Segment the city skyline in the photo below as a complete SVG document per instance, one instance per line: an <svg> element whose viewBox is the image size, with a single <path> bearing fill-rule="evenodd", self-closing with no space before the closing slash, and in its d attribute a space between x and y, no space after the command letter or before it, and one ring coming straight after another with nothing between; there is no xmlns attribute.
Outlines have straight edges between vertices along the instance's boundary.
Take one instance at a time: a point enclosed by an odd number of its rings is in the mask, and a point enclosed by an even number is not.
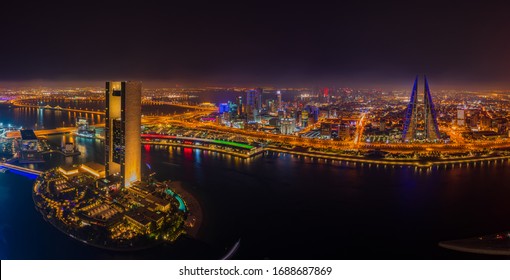
<svg viewBox="0 0 510 280"><path fill-rule="evenodd" d="M142 89L139 82L109 82L102 89L94 88L6 90L1 95L0 150L3 157L0 167L3 182L10 184L20 181L22 175L31 179L33 201L23 195L24 209L32 209L34 202L42 217L71 237L108 250L118 248L135 249L149 242L154 250L171 250L174 246L156 246L160 237L166 242L201 242L194 239L202 234L210 236L229 234L229 238L212 241L220 247L236 249L242 237L242 257L263 259L267 251L273 257L366 258L365 251L380 246L380 239L385 240L387 250L399 250L386 258L409 256L416 258L451 255L463 258L477 258L445 250L485 252L489 254L505 253L506 232L485 236L482 243L476 239L445 241L454 236L464 237L465 231L456 228L461 222L472 218L449 209L449 205L462 198L462 209L470 209L474 198L497 205L500 216L507 212L507 202L500 203L492 196L503 197L507 188L487 189L477 182L490 180L474 170L484 170L495 174L505 172L510 160L510 101L507 94L475 92L465 95L458 91L436 92L434 78L429 86L427 80L404 91L361 90L329 87L282 90L273 88L189 89ZM304 221L317 220L326 228L319 233L337 250L329 252L316 247L316 235L299 234L285 238L284 245L292 248L303 239L310 240L301 246L301 252L269 249L274 243L265 244L273 231L266 232L264 224L284 235L289 227L287 219L297 226ZM124 155L127 163L138 165L142 172L140 183L130 184L111 173L112 161L122 165ZM473 208L481 215L470 228L483 228L488 219L493 226L501 226L492 208ZM421 132L410 138L405 137L405 116L408 108L414 108L410 115L422 115L414 127ZM352 229L374 233L373 237L338 231L331 219L346 219ZM203 249L190 254L194 257L218 258L226 254L223 249ZM372 230L373 226L389 219L395 221L385 237ZM292 213L273 217L257 210L262 200L275 212ZM466 181L438 185L432 190L429 180L456 180L459 172ZM448 226L447 232L436 224L445 213L456 217ZM319 198L312 209L300 203L308 200L311 186ZM466 184L471 187L450 198L440 193ZM400 232L417 231L406 237L413 246L391 245L401 242ZM426 128L440 131L437 139L420 136ZM122 127L122 109L137 120ZM336 242L338 234L352 241L362 252L342 242ZM25 163L23 155L28 152L41 163ZM428 201L410 203L407 192ZM432 212L408 215L400 210L403 206L411 213L425 209ZM176 258L188 253L188 246L174 253ZM389 209L374 219L372 210ZM141 159L126 159L137 151L141 152ZM501 244L497 249L487 249L490 242ZM440 211L442 199L453 199ZM416 247L429 250L425 255L416 253ZM273 199L283 194L294 200ZM501 174L490 178L495 186ZM330 180L336 175L348 182ZM138 252L134 258L149 258ZM231 211L230 203L241 203ZM189 192L197 190L198 200ZM194 238L178 238L182 233ZM126 142L136 143L129 150ZM408 188L415 182L422 187ZM61 242L58 234L52 243ZM364 191L352 193L353 187ZM359 220L369 220L364 227ZM78 249L73 256L82 256ZM372 199L382 195L385 200ZM38 137L26 137L28 132ZM41 220L40 214L31 219ZM221 224L226 219L231 225ZM19 253L9 250L11 256Z"/></svg>
<svg viewBox="0 0 510 280"><path fill-rule="evenodd" d="M510 167L510 50L508 8L499 3L431 0L426 2L392 1L371 3L347 0L331 5L312 3L195 3L82 3L5 3L0 11L0 28L3 32L0 47L0 237L0 259L200 259L277 260L510 259L510 251L508 171ZM273 267L273 275L298 275L297 269ZM304 268L318 275L338 271L338 267Z"/></svg>
<svg viewBox="0 0 510 280"><path fill-rule="evenodd" d="M253 89L257 88L286 89L301 89L306 88L310 89L327 87L332 88L348 88L358 90L406 91L411 92L412 83L408 82L418 74L411 74L405 79L403 77L402 81L392 85L382 84L357 85L348 82L335 84L336 83L298 83L281 85L258 83L234 83L230 84L214 83L204 83L196 82L186 83L157 80L144 80L144 89L161 89L165 88L172 89L194 89L198 88L209 89ZM85 80L62 81L37 79L35 80L13 81L0 81L0 89L63 89L90 88L101 89L103 81ZM479 86L474 85L470 86L460 84L455 86L447 83L443 84L434 77L434 91L464 91L468 93L473 92L510 92L510 86Z"/></svg>

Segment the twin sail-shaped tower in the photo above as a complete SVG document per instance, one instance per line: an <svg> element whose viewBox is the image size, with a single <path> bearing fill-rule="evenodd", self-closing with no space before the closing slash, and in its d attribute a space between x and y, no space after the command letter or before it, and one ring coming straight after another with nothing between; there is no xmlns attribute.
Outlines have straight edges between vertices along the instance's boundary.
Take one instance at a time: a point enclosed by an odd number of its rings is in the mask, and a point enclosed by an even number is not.
<svg viewBox="0 0 510 280"><path fill-rule="evenodd" d="M440 140L440 135L435 110L426 76L424 78L424 86L423 99L419 101L418 88L418 75L415 80L410 99L406 112L405 117L402 139L404 142L417 141L415 140L424 141L422 140L431 141Z"/></svg>

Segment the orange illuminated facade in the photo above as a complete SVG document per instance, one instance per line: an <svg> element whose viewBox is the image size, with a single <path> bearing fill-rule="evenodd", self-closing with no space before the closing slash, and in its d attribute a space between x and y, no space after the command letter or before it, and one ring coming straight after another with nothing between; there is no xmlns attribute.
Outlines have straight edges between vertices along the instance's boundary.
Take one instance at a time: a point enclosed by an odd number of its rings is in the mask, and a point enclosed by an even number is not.
<svg viewBox="0 0 510 280"><path fill-rule="evenodd" d="M141 95L142 87L141 82L131 81L124 81L120 82L106 82L106 103L105 136L105 166L106 176L117 174L121 176L123 186L128 187L141 178L141 142L140 138L141 128Z"/></svg>

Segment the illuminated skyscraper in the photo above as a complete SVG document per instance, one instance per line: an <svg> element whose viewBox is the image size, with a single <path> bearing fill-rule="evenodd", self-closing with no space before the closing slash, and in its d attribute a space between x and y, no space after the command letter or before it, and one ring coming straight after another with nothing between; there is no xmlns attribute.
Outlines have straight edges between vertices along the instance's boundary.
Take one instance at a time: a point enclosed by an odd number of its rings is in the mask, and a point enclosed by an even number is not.
<svg viewBox="0 0 510 280"><path fill-rule="evenodd" d="M123 187L129 187L132 183L141 179L141 141L140 137L141 129L141 95L142 87L141 82L126 81L124 82L106 82L106 103L105 136L105 166L106 176L116 174L120 174Z"/></svg>
<svg viewBox="0 0 510 280"><path fill-rule="evenodd" d="M289 135L294 134L296 125L295 119L291 118L285 118L281 120L281 126L280 130L281 134L285 135Z"/></svg>
<svg viewBox="0 0 510 280"><path fill-rule="evenodd" d="M465 110L463 109L458 109L457 112L457 125L460 126L464 126L465 124Z"/></svg>
<svg viewBox="0 0 510 280"><path fill-rule="evenodd" d="M278 111L281 111L283 107L282 104L282 94L280 90L279 89L276 93L277 95L277 107Z"/></svg>
<svg viewBox="0 0 510 280"><path fill-rule="evenodd" d="M262 108L262 94L263 90L261 88L257 88L257 89L247 91L246 104L246 108L247 120L250 122L259 122L260 120L260 112Z"/></svg>
<svg viewBox="0 0 510 280"><path fill-rule="evenodd" d="M229 103L220 103L219 106L219 113L222 114L229 111Z"/></svg>
<svg viewBox="0 0 510 280"><path fill-rule="evenodd" d="M438 127L437 118L435 108L432 99L426 75L424 78L425 84L424 95L425 129L425 139L431 140L435 140L440 139L440 133Z"/></svg>
<svg viewBox="0 0 510 280"><path fill-rule="evenodd" d="M408 106L406 112L404 124L404 128L402 138L405 142L416 140L427 140L432 141L440 139L440 135L438 127L436 113L432 99L428 82L426 76L424 79L424 90L422 103L418 99L418 77L416 77Z"/></svg>
<svg viewBox="0 0 510 280"><path fill-rule="evenodd" d="M238 96L236 100L237 104L237 115L239 115L240 116L244 114L243 107L243 103L242 96Z"/></svg>
<svg viewBox="0 0 510 280"><path fill-rule="evenodd" d="M323 97L323 102L329 103L329 88L325 87L325 89L324 87L322 91Z"/></svg>

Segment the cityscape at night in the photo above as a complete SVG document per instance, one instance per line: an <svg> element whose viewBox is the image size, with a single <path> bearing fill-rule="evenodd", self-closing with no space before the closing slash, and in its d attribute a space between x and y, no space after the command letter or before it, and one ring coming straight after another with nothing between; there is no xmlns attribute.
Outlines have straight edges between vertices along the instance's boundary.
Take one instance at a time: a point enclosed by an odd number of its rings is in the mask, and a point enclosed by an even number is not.
<svg viewBox="0 0 510 280"><path fill-rule="evenodd" d="M176 6L170 9L144 3L136 6L94 5L79 8L38 4L23 8L11 3L0 14L3 36L0 58L0 260L459 260L510 260L510 61L510 41L506 35L509 25L504 5L484 3L379 3L369 8L347 0L336 7L274 4L269 7L246 7L216 3L197 7ZM323 266L304 272L329 275L338 268ZM273 275L292 275L290 270L275 270Z"/></svg>

